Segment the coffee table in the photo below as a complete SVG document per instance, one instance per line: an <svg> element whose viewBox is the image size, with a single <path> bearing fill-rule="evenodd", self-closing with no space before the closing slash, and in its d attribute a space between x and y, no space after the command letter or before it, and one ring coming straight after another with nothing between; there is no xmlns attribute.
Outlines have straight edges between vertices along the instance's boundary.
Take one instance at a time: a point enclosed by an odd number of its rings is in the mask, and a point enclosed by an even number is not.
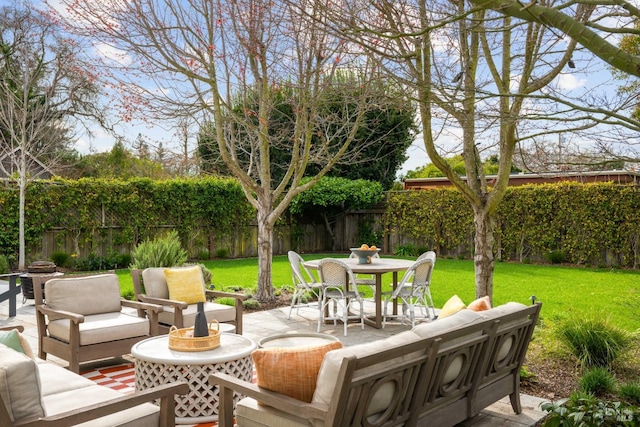
<svg viewBox="0 0 640 427"><path fill-rule="evenodd" d="M159 385L181 381L187 381L190 387L189 394L182 396L176 395L176 424L193 424L217 421L219 401L217 387L211 387L208 383L208 375L213 372L223 372L248 382L252 382L253 368L251 353L257 346L253 341L240 335L225 333L221 333L219 347L212 350L193 352L182 352L170 350L168 346L168 335L156 336L139 342L132 347L131 353L135 360L135 380L136 390L143 390ZM234 394L234 407L241 396Z"/></svg>

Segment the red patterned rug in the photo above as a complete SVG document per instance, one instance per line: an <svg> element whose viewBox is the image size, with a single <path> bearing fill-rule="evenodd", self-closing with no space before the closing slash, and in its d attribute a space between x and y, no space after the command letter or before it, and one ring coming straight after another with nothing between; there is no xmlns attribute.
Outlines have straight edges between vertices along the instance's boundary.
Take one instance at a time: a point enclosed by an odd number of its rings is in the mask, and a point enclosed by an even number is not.
<svg viewBox="0 0 640 427"><path fill-rule="evenodd" d="M83 376L97 383L97 384L111 388L123 393L127 394L135 392L135 370L133 362L132 363L124 364L107 367L82 373ZM217 426L217 423L203 423L190 426L194 427L210 427Z"/></svg>

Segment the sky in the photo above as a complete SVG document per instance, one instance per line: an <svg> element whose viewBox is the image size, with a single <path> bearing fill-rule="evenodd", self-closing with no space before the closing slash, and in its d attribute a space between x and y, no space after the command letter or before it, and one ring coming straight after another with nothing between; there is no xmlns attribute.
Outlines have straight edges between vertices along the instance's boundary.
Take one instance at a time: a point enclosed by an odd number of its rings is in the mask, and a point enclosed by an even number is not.
<svg viewBox="0 0 640 427"><path fill-rule="evenodd" d="M164 149L177 151L177 139L170 129L166 129L158 124L152 124L133 121L129 123L122 122L117 125L116 130L124 139L125 143L130 147L139 134L144 135L152 147L161 143ZM589 74L581 65L580 57L576 56L575 60L577 67L573 70L569 70L558 77L557 86L566 91L579 91L588 92L591 87L596 88L603 81L610 79L610 72L602 66L596 67L600 70L595 73L590 69ZM109 151L113 146L115 141L114 137L103 130L93 127L93 135L84 134L80 135L75 145L76 149L81 153L92 153ZM423 144L422 137L419 133L415 140L406 153L408 158L397 174L401 176L412 170L430 163ZM453 149L454 143L452 137L442 137L436 143L447 150ZM101 49L102 53L107 56L111 55L115 58L119 53L111 52L107 49ZM195 148L195 138L191 138L192 147ZM56 4L58 0L51 0L50 4ZM454 128L450 133L459 134ZM591 61L581 61L585 63Z"/></svg>

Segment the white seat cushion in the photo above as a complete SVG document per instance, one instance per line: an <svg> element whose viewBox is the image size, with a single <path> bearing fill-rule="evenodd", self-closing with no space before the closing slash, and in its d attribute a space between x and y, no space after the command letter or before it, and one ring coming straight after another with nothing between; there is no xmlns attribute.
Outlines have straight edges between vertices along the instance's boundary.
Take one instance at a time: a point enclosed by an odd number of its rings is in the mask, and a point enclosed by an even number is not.
<svg viewBox="0 0 640 427"><path fill-rule="evenodd" d="M118 313L108 313L85 316L85 321L79 325L80 331L80 344L81 346L149 335L150 331L150 325L148 319L117 312ZM49 334L55 338L67 342L69 341L70 332L70 321L67 319L59 319L50 322L48 326Z"/></svg>

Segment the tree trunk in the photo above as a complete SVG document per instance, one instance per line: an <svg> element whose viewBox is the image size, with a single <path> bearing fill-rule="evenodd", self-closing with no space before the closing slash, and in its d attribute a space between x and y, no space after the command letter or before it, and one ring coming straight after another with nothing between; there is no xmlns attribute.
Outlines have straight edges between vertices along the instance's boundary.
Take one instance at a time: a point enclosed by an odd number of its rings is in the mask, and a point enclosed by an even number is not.
<svg viewBox="0 0 640 427"><path fill-rule="evenodd" d="M474 207L474 219L476 228L474 261L475 267L476 299L488 295L492 301L493 275L495 260L493 251L494 249L494 230L495 222L493 216L489 211L485 205L481 207Z"/></svg>
<svg viewBox="0 0 640 427"><path fill-rule="evenodd" d="M271 277L272 275L272 263L273 249L272 244L274 232L274 228L269 218L269 214L271 210L267 210L262 206L258 211L257 217L258 237L257 252L258 250L258 282L256 298L259 301L270 301L274 299L274 295Z"/></svg>
<svg viewBox="0 0 640 427"><path fill-rule="evenodd" d="M19 271L24 271L26 262L25 250L25 207L27 178L26 161L26 152L24 148L21 150L20 161L19 186L19 245L18 268Z"/></svg>

